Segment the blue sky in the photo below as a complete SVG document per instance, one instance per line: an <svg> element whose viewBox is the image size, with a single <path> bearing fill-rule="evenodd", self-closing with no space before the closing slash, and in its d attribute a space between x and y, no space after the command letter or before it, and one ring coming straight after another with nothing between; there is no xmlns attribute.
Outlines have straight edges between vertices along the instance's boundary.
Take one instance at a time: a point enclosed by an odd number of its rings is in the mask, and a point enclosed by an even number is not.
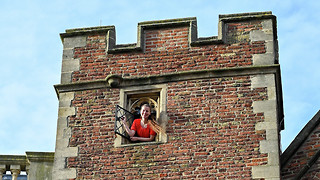
<svg viewBox="0 0 320 180"><path fill-rule="evenodd" d="M240 1L236 0L166 0L162 1L150 0L138 0L134 1L124 0L60 0L52 1L30 0L0 0L0 7L0 71L1 75L0 84L0 154L23 154L27 151L54 151L55 145L58 102L53 86L60 83L60 77L62 54L62 45L59 34L70 28L89 27L103 25L115 25L116 31L117 44L136 43L137 35L137 24L144 21L191 17L196 17L198 26L198 37L205 37L217 35L218 14L227 14L247 12L272 11L277 17L280 62L281 66L285 120L285 129L282 133L282 148L285 149L303 127L315 114L320 108L320 85L319 81L320 53L319 49L320 41L320 1L316 0L305 1L299 0L271 0L267 1L247 0Z"/></svg>

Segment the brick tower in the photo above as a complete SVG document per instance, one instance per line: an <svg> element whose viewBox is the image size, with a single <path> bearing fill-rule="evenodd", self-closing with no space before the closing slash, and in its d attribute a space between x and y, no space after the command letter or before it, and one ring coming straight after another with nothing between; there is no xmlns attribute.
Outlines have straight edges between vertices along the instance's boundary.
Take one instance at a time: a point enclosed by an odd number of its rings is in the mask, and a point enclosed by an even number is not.
<svg viewBox="0 0 320 180"><path fill-rule="evenodd" d="M198 38L196 18L188 18L142 22L138 24L137 44L116 45L115 27L111 26L71 29L61 34L63 49L61 83L55 86L59 101L59 107L56 146L53 173L53 179L216 179L280 179L280 132L283 128L283 112L280 70L278 59L278 47L276 25L276 17L270 12L219 15L218 36ZM156 141L143 143L132 143L114 133L115 119L115 106L119 105L130 111L144 101L151 102L158 122L166 132L157 134Z"/></svg>

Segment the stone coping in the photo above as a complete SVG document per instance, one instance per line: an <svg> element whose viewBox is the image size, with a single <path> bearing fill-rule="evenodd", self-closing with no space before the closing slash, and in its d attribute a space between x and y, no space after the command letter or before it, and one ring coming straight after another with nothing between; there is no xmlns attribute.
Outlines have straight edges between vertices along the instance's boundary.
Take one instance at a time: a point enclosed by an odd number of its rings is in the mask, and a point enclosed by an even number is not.
<svg viewBox="0 0 320 180"><path fill-rule="evenodd" d="M227 14L223 15L219 15L219 19L223 21L238 21L252 19L262 19L271 18L275 18L275 16L273 16L271 11L267 11L263 12L257 12L243 13Z"/></svg>
<svg viewBox="0 0 320 180"><path fill-rule="evenodd" d="M28 160L28 161L33 162L53 162L54 160L54 152L26 152L26 156Z"/></svg>
<svg viewBox="0 0 320 180"><path fill-rule="evenodd" d="M20 170L25 171L26 171L26 166L33 162L37 161L38 162L53 162L54 158L54 152L26 152L26 155L0 155L0 165L5 165L7 171L10 171L10 166L13 165L20 165Z"/></svg>
<svg viewBox="0 0 320 180"><path fill-rule="evenodd" d="M22 155L0 155L0 165L5 165L6 171L10 171L10 166L15 165L20 165L20 170L25 171L26 171L26 166L28 165L26 156Z"/></svg>

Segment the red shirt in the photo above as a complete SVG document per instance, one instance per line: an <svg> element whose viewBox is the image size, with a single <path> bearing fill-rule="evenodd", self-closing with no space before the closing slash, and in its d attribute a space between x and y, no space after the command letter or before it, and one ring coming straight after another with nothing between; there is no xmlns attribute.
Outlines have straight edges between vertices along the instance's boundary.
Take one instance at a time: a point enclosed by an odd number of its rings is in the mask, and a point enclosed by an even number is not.
<svg viewBox="0 0 320 180"><path fill-rule="evenodd" d="M141 137L149 138L151 134L152 135L155 136L156 134L156 132L151 129L149 125L148 124L146 128L143 128L141 125L141 119L135 119L131 127L131 130L134 130L140 138Z"/></svg>

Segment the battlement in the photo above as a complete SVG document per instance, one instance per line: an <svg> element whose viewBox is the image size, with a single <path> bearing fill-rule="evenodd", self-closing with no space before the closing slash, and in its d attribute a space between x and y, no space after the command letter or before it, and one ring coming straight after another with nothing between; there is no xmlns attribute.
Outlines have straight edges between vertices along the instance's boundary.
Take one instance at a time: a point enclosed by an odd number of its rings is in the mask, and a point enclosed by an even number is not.
<svg viewBox="0 0 320 180"><path fill-rule="evenodd" d="M197 30L197 21L196 17L185 18L171 19L152 21L147 21L138 23L137 34L137 43L131 44L116 44L116 33L115 26L103 26L84 28L67 29L65 33L60 34L62 41L64 41L64 38L78 36L86 36L96 34L106 34L106 38L107 50L108 53L118 53L125 52L144 51L146 47L146 43L149 37L145 35L148 30L161 29L167 28L172 29L179 27L188 27L187 33L185 36L188 45L193 46L197 46L215 44L227 43L227 35L225 23L246 21L266 19L271 19L275 22L275 16L270 12L256 12L254 13L243 13L237 14L219 15L218 35L209 37L198 37ZM275 31L274 35L278 34Z"/></svg>
<svg viewBox="0 0 320 180"><path fill-rule="evenodd" d="M153 66L158 68L158 70L153 70L153 74L175 73L173 72L207 69L219 69L229 67L237 67L257 65L267 65L278 64L278 46L276 28L276 18L269 12L264 12L260 13L251 13L224 15L219 15L218 31L218 35L210 37L198 37L197 32L197 22L195 17L187 18L152 21L138 23L138 28L137 43L131 44L116 44L115 26L106 26L83 28L69 29L64 33L60 34L64 47L62 73L62 83L81 81L85 81L95 79L104 79L110 74L116 74L122 76L143 76L150 75L150 71L147 72L136 65L141 63L145 66ZM154 61L150 64L146 61L139 62L141 58L148 58L152 54L157 54L160 60ZM179 58L179 61L171 61L169 68L168 59L176 59ZM130 62L124 59L132 59L128 56L135 56ZM213 49L212 51L204 53L207 48ZM183 54L189 54L189 58L183 56ZM91 57L99 58L98 62ZM95 68L88 73L89 68ZM132 70L124 72L128 68ZM139 69L138 72L132 68ZM124 54L121 58L120 54ZM194 60L198 58L202 60Z"/></svg>

